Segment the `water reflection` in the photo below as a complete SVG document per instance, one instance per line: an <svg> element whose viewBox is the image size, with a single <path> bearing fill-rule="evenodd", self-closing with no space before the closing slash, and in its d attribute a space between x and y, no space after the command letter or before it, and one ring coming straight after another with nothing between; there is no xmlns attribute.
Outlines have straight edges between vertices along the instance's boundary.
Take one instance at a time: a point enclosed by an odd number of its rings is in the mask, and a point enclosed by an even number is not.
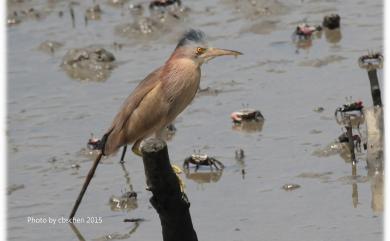
<svg viewBox="0 0 390 241"><path fill-rule="evenodd" d="M124 173L124 175L126 182L126 191L120 196L111 196L109 200L110 207L112 211L122 211L124 210L128 212L138 207L137 200L137 194L138 193L134 192L129 173L126 168L124 164L120 164Z"/></svg>
<svg viewBox="0 0 390 241"><path fill-rule="evenodd" d="M382 213L384 209L384 202L383 204L384 198L383 188L384 178L383 171L373 173L372 172L370 176L370 170L369 172L369 176L371 184L371 191L372 195L371 206L372 210L376 213Z"/></svg>
<svg viewBox="0 0 390 241"><path fill-rule="evenodd" d="M310 48L313 44L313 40L317 39L321 39L322 35L322 31L314 31L313 34L307 37L302 37L294 35L293 36L293 41L295 44L297 54L299 51L299 49L301 49L305 50Z"/></svg>
<svg viewBox="0 0 390 241"><path fill-rule="evenodd" d="M342 159L347 163L355 162L356 158L360 157L363 158L363 154L361 149L362 135L360 129L360 125L364 123L365 119L363 113L360 111L349 112L347 113L340 111L340 108L336 110L335 115L336 122L340 125L344 126L346 131L339 136L337 140L327 145L326 147L315 150L312 154L321 157L326 157L332 155L339 154ZM352 140L348 140L350 136Z"/></svg>
<svg viewBox="0 0 390 241"><path fill-rule="evenodd" d="M130 231L123 233L114 233L108 234L98 238L93 239L91 240L99 241L116 240L122 240L129 239L133 233L135 233L139 226L140 226L140 222L139 221L135 221L133 227L131 227Z"/></svg>
<svg viewBox="0 0 390 241"><path fill-rule="evenodd" d="M77 228L73 223L69 223L70 226L72 230L75 234L77 237L79 241L85 241L85 239L78 229Z"/></svg>
<svg viewBox="0 0 390 241"><path fill-rule="evenodd" d="M212 182L216 183L217 182L221 179L223 172L222 168L218 170L205 172L201 171L197 172L193 171L190 171L190 169L184 169L184 171L186 178L191 180L197 183L198 184L212 183Z"/></svg>
<svg viewBox="0 0 390 241"><path fill-rule="evenodd" d="M133 191L133 187L131 183L131 179L129 173L126 168L124 164L120 164L122 168L126 182L126 192L119 197L112 196L110 199L110 207L112 211L122 211L124 210L128 212L138 207L137 202L137 193ZM130 231L123 233L114 233L108 234L91 240L103 241L110 240L122 240L130 238L131 236L138 228L142 219L133 219L132 223L135 223L130 229ZM81 233L78 229L74 224L70 223L70 227L80 241L85 241L85 239Z"/></svg>
<svg viewBox="0 0 390 241"><path fill-rule="evenodd" d="M374 213L382 213L384 205L383 203L384 199L383 190L383 178L384 180L383 170L378 171L374 171L369 168L367 171L367 176L364 178L368 178L370 183L371 193L371 208ZM351 168L352 166L352 204L354 208L358 208L357 207L359 203L358 184L362 181L360 176L357 173L357 165L352 163ZM367 183L364 180L363 183Z"/></svg>
<svg viewBox="0 0 390 241"><path fill-rule="evenodd" d="M329 43L338 43L342 39L342 35L340 29L331 30L326 28L324 28L324 32L326 40Z"/></svg>
<svg viewBox="0 0 390 241"><path fill-rule="evenodd" d="M358 204L358 189L357 182L355 181L353 183L352 181L352 203L354 208L356 208ZM352 166L352 178L355 180L356 178L356 172L357 174L356 165L357 167L356 163L353 162L351 166Z"/></svg>
<svg viewBox="0 0 390 241"><path fill-rule="evenodd" d="M363 113L359 111L355 111L357 112L350 112L347 114L343 114L339 115L335 113L335 117L337 124L344 126L348 126L351 125L353 129L354 128L359 128L360 126L360 125L364 124L365 120L365 117Z"/></svg>
<svg viewBox="0 0 390 241"><path fill-rule="evenodd" d="M237 162L239 166L241 171L242 179L245 179L245 173L246 175L245 166L244 157L245 159L244 151L243 149L239 149L235 151L235 159Z"/></svg>
<svg viewBox="0 0 390 241"><path fill-rule="evenodd" d="M260 120L262 121L244 121L240 123L234 123L232 127L232 130L248 133L259 132L261 132L263 128L264 124L264 120Z"/></svg>
<svg viewBox="0 0 390 241"><path fill-rule="evenodd" d="M130 231L123 233L113 233L105 235L104 236L92 239L92 240L99 241L116 240L120 240L129 239L133 233L135 233L138 228L140 225L140 221L135 221L133 226L130 229ZM86 240L76 226L72 223L69 224L69 225L79 241L84 241Z"/></svg>
<svg viewBox="0 0 390 241"><path fill-rule="evenodd" d="M87 148L84 147L80 149L76 154L78 156L86 158L91 161L94 161L100 153L100 150L92 150L87 147Z"/></svg>
<svg viewBox="0 0 390 241"><path fill-rule="evenodd" d="M383 191L384 167L384 139L383 135L384 131L383 115L383 111L382 107L376 106L365 109L364 113L366 117L367 127L367 158L368 176L370 180L371 184L372 199L371 206L373 211L377 213L382 212L384 207L383 200L384 200Z"/></svg>
<svg viewBox="0 0 390 241"><path fill-rule="evenodd" d="M352 160L350 148L348 143L344 142L340 143L339 141L334 141L326 146L318 149L313 152L313 155L320 157L326 157L339 154L338 155L347 163L353 162L352 161Z"/></svg>

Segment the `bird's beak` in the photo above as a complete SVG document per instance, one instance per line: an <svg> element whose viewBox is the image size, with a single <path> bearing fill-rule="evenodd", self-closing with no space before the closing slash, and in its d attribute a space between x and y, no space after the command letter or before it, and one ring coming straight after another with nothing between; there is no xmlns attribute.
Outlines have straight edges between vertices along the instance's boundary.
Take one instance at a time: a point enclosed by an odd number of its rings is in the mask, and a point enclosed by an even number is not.
<svg viewBox="0 0 390 241"><path fill-rule="evenodd" d="M204 59L209 60L219 56L230 55L236 56L241 55L242 55L242 53L237 51L231 50L222 49L216 48L208 48L207 50L202 56Z"/></svg>

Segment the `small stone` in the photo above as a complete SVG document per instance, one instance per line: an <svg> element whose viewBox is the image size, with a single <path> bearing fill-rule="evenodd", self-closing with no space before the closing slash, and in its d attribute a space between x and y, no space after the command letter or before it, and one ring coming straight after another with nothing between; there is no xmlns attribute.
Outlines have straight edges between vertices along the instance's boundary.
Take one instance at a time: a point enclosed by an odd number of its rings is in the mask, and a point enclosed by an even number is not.
<svg viewBox="0 0 390 241"><path fill-rule="evenodd" d="M54 163L58 161L56 157L52 157L48 162L50 163Z"/></svg>
<svg viewBox="0 0 390 241"><path fill-rule="evenodd" d="M324 17L322 25L327 28L332 30L340 27L340 16L337 14L331 14Z"/></svg>
<svg viewBox="0 0 390 241"><path fill-rule="evenodd" d="M310 134L319 134L323 132L320 130L314 129L310 131Z"/></svg>
<svg viewBox="0 0 390 241"><path fill-rule="evenodd" d="M281 187L286 191L292 191L297 189L301 187L300 185L296 184L286 184Z"/></svg>
<svg viewBox="0 0 390 241"><path fill-rule="evenodd" d="M325 110L323 107L317 107L313 109L314 112L321 113Z"/></svg>
<svg viewBox="0 0 390 241"><path fill-rule="evenodd" d="M78 169L80 168L80 165L78 164L73 164L72 163L71 168Z"/></svg>

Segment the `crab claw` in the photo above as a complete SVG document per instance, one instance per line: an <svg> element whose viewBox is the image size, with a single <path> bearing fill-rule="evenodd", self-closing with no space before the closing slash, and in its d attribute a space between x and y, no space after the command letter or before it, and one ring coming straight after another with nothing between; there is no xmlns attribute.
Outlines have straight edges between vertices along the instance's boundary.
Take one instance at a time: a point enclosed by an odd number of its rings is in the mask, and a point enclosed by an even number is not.
<svg viewBox="0 0 390 241"><path fill-rule="evenodd" d="M231 112L231 117L234 122L241 122L242 120L241 112L233 112L232 114Z"/></svg>

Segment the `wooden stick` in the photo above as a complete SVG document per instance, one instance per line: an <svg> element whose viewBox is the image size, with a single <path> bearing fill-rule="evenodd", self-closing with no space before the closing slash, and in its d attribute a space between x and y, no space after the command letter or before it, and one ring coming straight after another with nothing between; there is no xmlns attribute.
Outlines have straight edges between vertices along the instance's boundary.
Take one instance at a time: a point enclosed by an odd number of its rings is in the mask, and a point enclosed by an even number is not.
<svg viewBox="0 0 390 241"><path fill-rule="evenodd" d="M368 74L370 82L371 92L374 106L381 106L382 108L381 92L380 90L378 78L376 69L370 69L369 71L368 69Z"/></svg>
<svg viewBox="0 0 390 241"><path fill-rule="evenodd" d="M69 4L69 9L72 22L72 27L75 28L75 18L74 11L72 5L73 4Z"/></svg>
<svg viewBox="0 0 390 241"><path fill-rule="evenodd" d="M85 192L92 178L99 163L103 155L101 151L100 153L94 162L87 176L82 188L78 197L75 203L71 213L69 217L69 219L73 219L81 202Z"/></svg>
<svg viewBox="0 0 390 241"><path fill-rule="evenodd" d="M351 156L352 165L354 165L356 164L356 160L354 148L354 143L352 131L352 126L350 117L348 115L348 126L345 126L345 127L347 131L348 142L350 150Z"/></svg>
<svg viewBox="0 0 390 241"><path fill-rule="evenodd" d="M148 185L153 195L150 200L150 202L159 215L162 227L163 241L198 241L197 236L192 224L189 208L190 205L186 196L181 190L178 178L174 172L170 163L166 144L163 140L157 139L151 139L146 141L142 146L143 160Z"/></svg>

